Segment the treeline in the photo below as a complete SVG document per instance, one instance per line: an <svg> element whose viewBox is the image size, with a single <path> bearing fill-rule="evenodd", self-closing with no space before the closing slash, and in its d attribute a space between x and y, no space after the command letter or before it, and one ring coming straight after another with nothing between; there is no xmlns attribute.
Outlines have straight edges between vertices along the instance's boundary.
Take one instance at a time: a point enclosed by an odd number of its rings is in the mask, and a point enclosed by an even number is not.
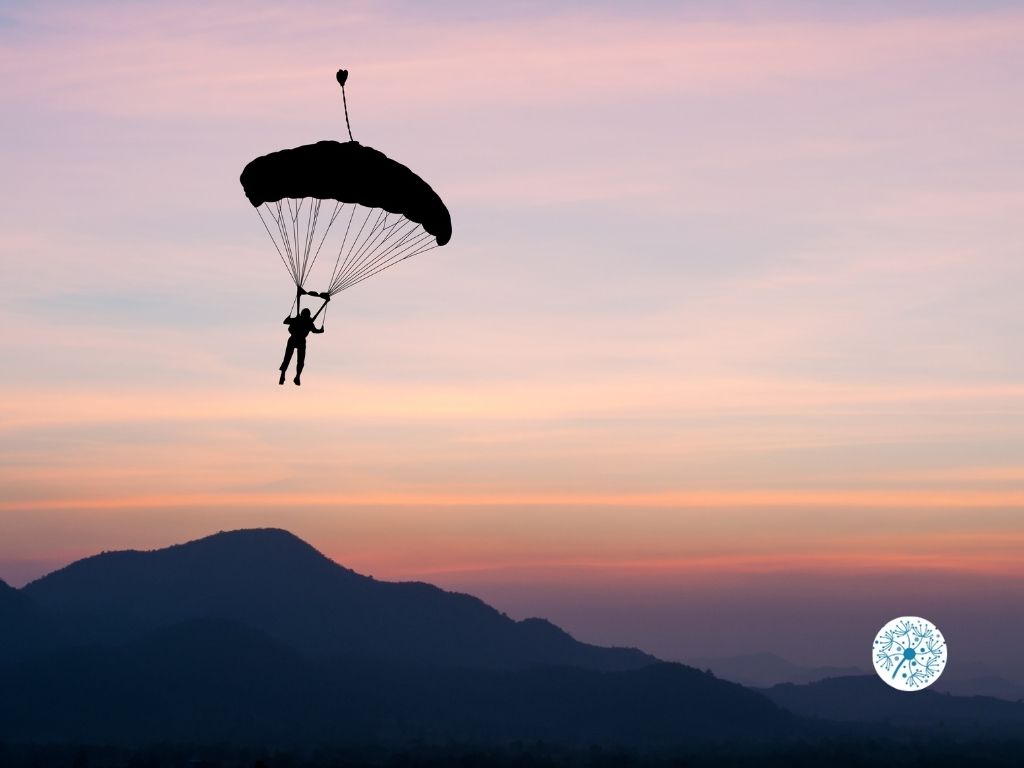
<svg viewBox="0 0 1024 768"><path fill-rule="evenodd" d="M161 745L133 748L86 745L28 745L0 744L0 766L7 768L475 768L484 766L498 768L729 768L747 766L798 768L842 767L877 768L918 765L933 768L1020 768L1024 763L1024 739L973 741L938 739L923 740L845 739L818 743L781 742L739 747L725 745L701 750L648 753L604 748L568 749L546 744L514 745L497 748L479 748L463 745L426 745L397 750L382 750L373 748L323 749L287 751L207 746Z"/></svg>

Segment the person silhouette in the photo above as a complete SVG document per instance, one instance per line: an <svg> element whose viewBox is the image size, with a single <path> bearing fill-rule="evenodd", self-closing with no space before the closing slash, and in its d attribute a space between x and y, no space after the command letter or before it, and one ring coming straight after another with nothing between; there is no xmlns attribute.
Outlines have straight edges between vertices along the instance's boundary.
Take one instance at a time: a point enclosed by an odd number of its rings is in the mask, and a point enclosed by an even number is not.
<svg viewBox="0 0 1024 768"><path fill-rule="evenodd" d="M296 374L293 380L295 385L301 385L300 377L304 366L306 347L306 339L309 333L319 334L324 332L323 323L319 329L315 325L315 321L330 300L330 295L325 293L317 294L309 291L309 295L319 296L324 302L316 314L311 316L310 309L300 309L301 301L301 295L306 292L300 289L296 302L296 316L290 316L284 319L283 323L289 326L289 336L284 357L280 367L279 385L284 385L286 376L286 372L291 360L293 353L297 351Z"/></svg>

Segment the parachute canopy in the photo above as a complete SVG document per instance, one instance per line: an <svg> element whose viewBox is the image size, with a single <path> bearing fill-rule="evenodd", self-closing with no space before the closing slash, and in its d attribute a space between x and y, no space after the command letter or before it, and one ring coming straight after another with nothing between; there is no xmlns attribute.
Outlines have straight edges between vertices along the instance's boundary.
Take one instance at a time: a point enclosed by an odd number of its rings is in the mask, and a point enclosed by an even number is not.
<svg viewBox="0 0 1024 768"><path fill-rule="evenodd" d="M450 240L452 229L450 214L440 198L427 183L409 169L378 151L355 142L322 141L317 143L279 151L255 159L246 166L240 178L246 195L254 207L286 198L306 198L331 199L345 203L355 203L370 208L380 208L420 224L443 246Z"/></svg>
<svg viewBox="0 0 1024 768"><path fill-rule="evenodd" d="M239 177L248 200L256 209L281 258L297 287L303 287L333 228L336 241L327 247L329 253L338 250L326 293L335 294L402 260L432 248L445 245L452 236L450 212L435 191L411 170L374 149L355 142L325 141L275 152L252 160ZM321 217L321 205L328 204Z"/></svg>

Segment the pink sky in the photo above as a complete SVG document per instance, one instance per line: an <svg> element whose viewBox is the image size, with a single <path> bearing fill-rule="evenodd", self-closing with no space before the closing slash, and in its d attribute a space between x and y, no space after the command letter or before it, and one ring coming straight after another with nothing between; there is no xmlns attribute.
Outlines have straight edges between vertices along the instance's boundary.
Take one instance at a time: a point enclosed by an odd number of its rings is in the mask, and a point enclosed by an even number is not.
<svg viewBox="0 0 1024 768"><path fill-rule="evenodd" d="M842 13L825 4L721 5L686 12L652 3L640 11L590 4L507 6L493 16L473 5L188 3L18 3L0 13L4 189L0 250L6 282L0 424L0 577L17 585L75 558L109 548L161 546L224 529L266 524L291 530L346 565L382 578L420 578L480 594L514 615L544 614L588 640L637 644L669 656L708 655L721 646L713 615L750 616L762 639L730 636L729 650L795 648L770 610L856 616L868 638L895 611L943 620L982 656L1007 599L1020 599L1024 501L1024 372L1021 361L1022 220L1024 15L1011 4L954 5L912 2L899 14L880 2ZM412 166L446 199L455 224L451 243L343 293L331 307L327 334L312 341L303 389L275 385L290 284L236 180L253 156L345 133L334 69L350 69L349 104L355 137ZM872 605L864 586L889 578L886 600ZM831 658L810 637L798 653Z"/></svg>

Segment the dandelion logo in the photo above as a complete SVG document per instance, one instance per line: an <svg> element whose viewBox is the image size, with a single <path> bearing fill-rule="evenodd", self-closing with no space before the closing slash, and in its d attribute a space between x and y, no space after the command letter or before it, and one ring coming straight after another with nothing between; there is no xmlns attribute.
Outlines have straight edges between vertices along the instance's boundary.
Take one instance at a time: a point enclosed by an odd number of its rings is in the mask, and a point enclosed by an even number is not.
<svg viewBox="0 0 1024 768"><path fill-rule="evenodd" d="M872 647L872 658L875 669L880 678L893 688L903 691L915 691L924 689L936 681L944 670L947 658L947 646L941 634L931 622L919 617L907 616L892 620L879 631Z"/></svg>

